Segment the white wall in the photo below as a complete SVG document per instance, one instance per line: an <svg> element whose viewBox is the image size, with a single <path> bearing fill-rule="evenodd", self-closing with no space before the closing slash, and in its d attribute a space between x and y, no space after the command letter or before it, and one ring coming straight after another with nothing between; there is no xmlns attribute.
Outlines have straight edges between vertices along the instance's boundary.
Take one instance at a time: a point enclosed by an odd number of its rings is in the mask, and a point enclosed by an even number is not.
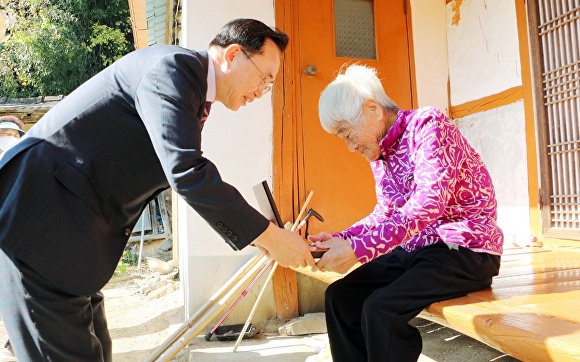
<svg viewBox="0 0 580 362"><path fill-rule="evenodd" d="M491 110L464 117L457 122L462 133L469 141L472 146L480 153L492 177L498 202L498 223L504 233L506 244L529 241L530 233L529 199L528 192L528 171L526 154L525 121L524 117L523 100Z"/></svg>
<svg viewBox="0 0 580 362"><path fill-rule="evenodd" d="M417 93L417 103L419 107L428 106L434 106L442 110L445 114L449 115L448 103L448 84L449 70L447 52L446 15L445 0L412 0L411 3L413 47Z"/></svg>
<svg viewBox="0 0 580 362"><path fill-rule="evenodd" d="M235 112L229 110L220 103L215 103L208 119L205 124L202 139L202 147L205 156L217 165L223 179L237 188L251 205L258 207L251 187L266 179L272 187L273 125L272 106L271 97L264 97ZM258 252L255 248L247 248L238 252L233 251L203 219L180 198L178 202L178 228L180 275L185 293L185 310L188 317L196 311L249 259ZM204 51L219 29L230 20L242 17L255 18L270 26L274 26L274 10L272 1L262 0L248 0L244 1L220 0L218 4L208 1L183 1L182 36L182 46ZM244 322L262 285L261 280L234 310L224 324L239 323ZM271 288L267 288L270 293L266 293L255 316L255 320L264 320L274 315L271 299Z"/></svg>
<svg viewBox="0 0 580 362"><path fill-rule="evenodd" d="M458 9L454 8L455 1L447 4L447 24L450 94L452 107L469 101L478 100L501 92L508 89L522 85L518 34L514 0L491 1L487 0L465 0ZM456 121L461 131L469 140L472 145L482 156L492 176L498 200L498 223L504 232L506 245L512 243L522 243L530 239L530 228L529 203L524 107L522 100L514 103L491 110L470 115Z"/></svg>
<svg viewBox="0 0 580 362"><path fill-rule="evenodd" d="M452 2L447 5L447 15L448 19L447 33L449 44L449 72L451 104L456 105L488 96L522 84L516 16L514 0L465 0L456 13ZM457 21L456 25L452 24L454 15Z"/></svg>

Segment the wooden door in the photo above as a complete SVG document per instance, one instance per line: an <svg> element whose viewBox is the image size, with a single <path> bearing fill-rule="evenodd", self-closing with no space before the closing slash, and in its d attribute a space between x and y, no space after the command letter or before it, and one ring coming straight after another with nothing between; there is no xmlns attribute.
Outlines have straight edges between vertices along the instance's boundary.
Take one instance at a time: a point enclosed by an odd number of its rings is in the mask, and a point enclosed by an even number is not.
<svg viewBox="0 0 580 362"><path fill-rule="evenodd" d="M296 168L298 193L302 200L312 189L314 193L309 205L324 217L325 223L312 220L309 224L308 234L313 234L322 231L332 232L341 230L369 214L375 205L374 181L369 164L360 154L350 152L344 142L323 130L318 119L318 98L325 86L334 79L340 69L346 64L359 63L377 68L387 94L402 108L409 109L412 105L411 77L407 20L405 0L327 0L301 1L297 2L297 31L291 41L296 41L297 54L296 67L299 73L297 92L298 113L295 122L299 122L296 140L298 153ZM317 68L315 73L311 71L309 75L304 71L313 66Z"/></svg>

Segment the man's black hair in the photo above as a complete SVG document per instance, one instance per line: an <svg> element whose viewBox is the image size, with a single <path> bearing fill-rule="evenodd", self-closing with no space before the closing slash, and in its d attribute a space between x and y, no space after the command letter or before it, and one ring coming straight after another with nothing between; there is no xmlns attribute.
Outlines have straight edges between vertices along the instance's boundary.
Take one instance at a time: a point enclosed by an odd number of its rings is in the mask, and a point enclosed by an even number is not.
<svg viewBox="0 0 580 362"><path fill-rule="evenodd" d="M284 33L272 28L257 20L241 18L232 20L222 27L215 37L210 43L209 46L219 46L224 48L232 44L239 44L243 49L249 53L256 53L260 51L264 43L267 38L271 39L282 53L285 50L289 41L289 37Z"/></svg>

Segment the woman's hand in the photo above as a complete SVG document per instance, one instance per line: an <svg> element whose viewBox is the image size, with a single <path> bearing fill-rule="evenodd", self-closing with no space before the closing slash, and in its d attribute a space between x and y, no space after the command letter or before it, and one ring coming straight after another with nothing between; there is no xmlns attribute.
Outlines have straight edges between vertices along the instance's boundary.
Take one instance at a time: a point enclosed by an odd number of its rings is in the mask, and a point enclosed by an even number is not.
<svg viewBox="0 0 580 362"><path fill-rule="evenodd" d="M313 241L315 246L321 249L328 249L315 265L320 271L332 271L343 274L347 273L354 265L358 263L358 260L348 241L337 237L333 237L329 234L325 233L320 233L313 236L309 236L309 240ZM318 238L323 241L314 241Z"/></svg>

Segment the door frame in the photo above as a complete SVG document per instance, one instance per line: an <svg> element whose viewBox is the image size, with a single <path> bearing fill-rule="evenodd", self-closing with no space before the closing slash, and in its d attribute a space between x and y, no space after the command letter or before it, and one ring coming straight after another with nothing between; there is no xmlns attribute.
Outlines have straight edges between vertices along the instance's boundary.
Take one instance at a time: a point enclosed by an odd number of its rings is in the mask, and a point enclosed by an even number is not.
<svg viewBox="0 0 580 362"><path fill-rule="evenodd" d="M300 79L298 58L299 54L298 43L292 40L298 35L298 19L297 0L275 0L275 19L276 27L287 34L290 38L288 46L283 55L281 69L275 82L273 98L274 121L273 128L273 180L274 188L273 195L280 208L280 213L283 220L293 222L300 209L299 200L305 200L304 195L299 195L298 174L294 166L299 158L299 151L301 143L301 138L298 131L302 122L302 118L298 108L300 107L299 86Z"/></svg>

